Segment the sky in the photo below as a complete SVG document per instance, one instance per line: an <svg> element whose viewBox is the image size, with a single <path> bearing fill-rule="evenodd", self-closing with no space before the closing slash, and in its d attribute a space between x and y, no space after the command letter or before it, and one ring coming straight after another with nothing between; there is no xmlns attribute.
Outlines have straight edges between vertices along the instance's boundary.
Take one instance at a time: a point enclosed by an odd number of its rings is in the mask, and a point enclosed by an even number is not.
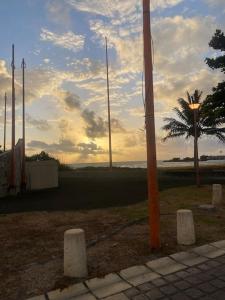
<svg viewBox="0 0 225 300"><path fill-rule="evenodd" d="M0 4L0 134L0 146L3 140L3 122L4 92L8 94L7 117L7 148L10 149L11 127L11 45L15 43L16 87L16 138L20 138L22 134L21 121L22 111L21 100L21 61L24 56L26 63L26 151L29 156L44 150L58 158L65 163L88 162L104 162L108 160L108 132L105 54L105 39L107 35L109 47L109 69L113 157L113 161L146 160L146 152L144 121L144 109L142 91L143 57L142 14L142 0L2 0ZM163 118L174 116L172 109L177 105L177 99L186 95L186 91L193 93L195 89L202 90L204 98L217 83L223 80L224 75L219 71L211 71L204 61L206 57L212 57L218 54L209 48L208 44L216 29L225 30L225 0L151 0L151 6L154 76L155 110L157 145L157 156L159 160L175 157L193 156L193 139L186 141L182 137L165 142L161 142L166 133L162 131ZM224 145L211 138L203 138L199 140L200 154L222 154Z"/></svg>

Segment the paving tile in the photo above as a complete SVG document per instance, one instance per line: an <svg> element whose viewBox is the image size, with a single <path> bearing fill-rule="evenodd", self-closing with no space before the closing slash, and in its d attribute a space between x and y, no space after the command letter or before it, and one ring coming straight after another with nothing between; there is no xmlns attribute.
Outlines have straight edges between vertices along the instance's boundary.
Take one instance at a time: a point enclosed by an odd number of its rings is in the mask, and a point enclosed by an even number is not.
<svg viewBox="0 0 225 300"><path fill-rule="evenodd" d="M186 270L189 274L193 275L191 274L197 274L201 272L201 270L197 268L193 267L189 268Z"/></svg>
<svg viewBox="0 0 225 300"><path fill-rule="evenodd" d="M145 266L135 266L123 270L120 272L120 276L130 283L135 286L148 282L160 277L160 275L156 273L151 271Z"/></svg>
<svg viewBox="0 0 225 300"><path fill-rule="evenodd" d="M216 261L212 260L209 260L209 262L208 260L206 264L212 268L216 268L216 267L220 266L220 263Z"/></svg>
<svg viewBox="0 0 225 300"><path fill-rule="evenodd" d="M220 240L222 241L213 242L215 243L210 243L210 245L211 245L218 248L225 250L225 240Z"/></svg>
<svg viewBox="0 0 225 300"><path fill-rule="evenodd" d="M180 292L181 293L177 293L177 294L171 296L170 299L173 300L187 300L192 299L186 295L184 295L184 294Z"/></svg>
<svg viewBox="0 0 225 300"><path fill-rule="evenodd" d="M184 264L188 266L192 266L203 263L203 262L207 261L207 258L202 256L200 256L194 253L188 252L179 252L169 256L171 257L178 262Z"/></svg>
<svg viewBox="0 0 225 300"><path fill-rule="evenodd" d="M219 279L213 279L215 280L211 280L210 283L211 284L216 287L219 288L225 288L225 282Z"/></svg>
<svg viewBox="0 0 225 300"><path fill-rule="evenodd" d="M88 289L85 287L83 283L79 283L71 286L65 289L61 290L60 289L49 292L48 295L49 300L64 300L67 298L72 298L84 295L88 293Z"/></svg>
<svg viewBox="0 0 225 300"><path fill-rule="evenodd" d="M194 288L189 288L191 289L188 289L184 291L186 295L187 295L194 299L198 299L203 296L204 296L204 293L198 289Z"/></svg>
<svg viewBox="0 0 225 300"><path fill-rule="evenodd" d="M125 294L121 293L120 294L116 294L116 295L105 298L103 299L106 300L129 300L129 299Z"/></svg>
<svg viewBox="0 0 225 300"><path fill-rule="evenodd" d="M138 295L133 298L131 299L134 300L149 300L149 298L145 295Z"/></svg>
<svg viewBox="0 0 225 300"><path fill-rule="evenodd" d="M191 284L188 282L184 280L180 280L182 281L178 281L174 283L174 286L181 290L184 290L191 287Z"/></svg>
<svg viewBox="0 0 225 300"><path fill-rule="evenodd" d="M186 268L187 267L173 260L169 257L164 257L156 260L150 261L146 265L154 271L162 275L167 275L181 270Z"/></svg>
<svg viewBox="0 0 225 300"><path fill-rule="evenodd" d="M117 274L113 273L107 275L103 278L97 278L91 279L86 281L86 283L89 288L93 293L96 297L102 298L116 294L126 290L130 288L131 286L126 282L121 279Z"/></svg>
<svg viewBox="0 0 225 300"><path fill-rule="evenodd" d="M169 282L174 282L180 280L180 278L173 274L165 276L164 275L164 279L168 281Z"/></svg>
<svg viewBox="0 0 225 300"><path fill-rule="evenodd" d="M46 299L44 295L39 295L41 296L37 296L27 299L28 300L46 300Z"/></svg>
<svg viewBox="0 0 225 300"><path fill-rule="evenodd" d="M133 296L132 300L149 300L149 298L145 295L138 295L134 297Z"/></svg>
<svg viewBox="0 0 225 300"><path fill-rule="evenodd" d="M166 295L171 295L176 293L177 291L177 289L173 286L170 284L169 285L165 285L167 286L160 287L160 291L164 293Z"/></svg>
<svg viewBox="0 0 225 300"><path fill-rule="evenodd" d="M211 245L207 245L209 244L205 245L192 249L193 252L198 254L199 255L209 258L215 258L221 256L225 254L225 250L219 249Z"/></svg>
<svg viewBox="0 0 225 300"><path fill-rule="evenodd" d="M125 295L130 298L139 294L141 292L136 288L133 287L129 289L124 292Z"/></svg>
<svg viewBox="0 0 225 300"><path fill-rule="evenodd" d="M96 299L92 294L88 293L80 296L73 297L68 299L69 298L63 299L66 300L96 300Z"/></svg>
<svg viewBox="0 0 225 300"><path fill-rule="evenodd" d="M160 287L164 285L168 284L163 278L159 278L159 279L154 280L153 279L152 284L158 287Z"/></svg>
<svg viewBox="0 0 225 300"><path fill-rule="evenodd" d="M183 278L182 279L187 277L191 275L187 272L185 271L180 271L176 273L176 277L177 275L179 278Z"/></svg>
<svg viewBox="0 0 225 300"><path fill-rule="evenodd" d="M211 268L208 264L204 263L205 264L198 265L198 268L204 271L210 270Z"/></svg>
<svg viewBox="0 0 225 300"><path fill-rule="evenodd" d="M192 284L192 285L201 284L203 281L201 277L201 273L198 277L198 275L194 275L186 278L185 280Z"/></svg>
<svg viewBox="0 0 225 300"><path fill-rule="evenodd" d="M217 288L209 283L207 282L205 283L201 283L203 284L198 285L198 289L199 289L206 293L211 293L215 291L216 291Z"/></svg>
<svg viewBox="0 0 225 300"><path fill-rule="evenodd" d="M166 296L157 288L155 288L146 293L147 296L152 300L160 299Z"/></svg>
<svg viewBox="0 0 225 300"><path fill-rule="evenodd" d="M225 298L225 291L224 291L220 290L222 291L218 291L212 294L211 296L213 299L220 300L224 300Z"/></svg>
<svg viewBox="0 0 225 300"><path fill-rule="evenodd" d="M219 263L225 264L225 257L223 256L216 258L216 261L221 262Z"/></svg>
<svg viewBox="0 0 225 300"><path fill-rule="evenodd" d="M138 288L140 291L146 292L155 287L154 286L152 283L144 283L146 284L139 285Z"/></svg>

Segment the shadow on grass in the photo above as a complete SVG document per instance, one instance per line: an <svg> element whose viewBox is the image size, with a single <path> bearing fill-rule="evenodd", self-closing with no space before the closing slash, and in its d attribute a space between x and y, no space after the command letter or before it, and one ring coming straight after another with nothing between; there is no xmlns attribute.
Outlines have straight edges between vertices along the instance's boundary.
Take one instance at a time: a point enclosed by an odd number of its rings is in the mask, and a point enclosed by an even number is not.
<svg viewBox="0 0 225 300"><path fill-rule="evenodd" d="M125 206L137 203L146 200L147 196L147 189L146 170L142 169L115 169L111 172L106 169L86 170L60 172L59 188L51 190L40 191L27 193L16 197L7 197L0 200L0 214L31 211L48 211L71 210L86 210L113 207ZM158 174L160 190L183 186L193 185L195 182L195 175L193 170L160 170ZM202 171L202 184L223 183L225 178L211 169Z"/></svg>

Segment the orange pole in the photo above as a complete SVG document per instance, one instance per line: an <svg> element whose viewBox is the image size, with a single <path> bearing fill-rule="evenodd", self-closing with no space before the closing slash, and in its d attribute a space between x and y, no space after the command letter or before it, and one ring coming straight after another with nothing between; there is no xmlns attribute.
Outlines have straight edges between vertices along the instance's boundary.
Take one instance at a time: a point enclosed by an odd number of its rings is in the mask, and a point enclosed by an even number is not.
<svg viewBox="0 0 225 300"><path fill-rule="evenodd" d="M158 188L157 171L156 148L155 129L154 106L153 76L152 52L151 37L150 14L150 0L143 0L143 26L144 48L144 55L145 77L145 113L146 131L147 153L147 164L148 186L149 219L150 231L150 244L151 248L156 250L160 248L160 219L159 196Z"/></svg>
<svg viewBox="0 0 225 300"><path fill-rule="evenodd" d="M12 69L12 132L11 151L11 174L10 183L10 187L13 188L15 187L15 89L14 74L15 70L14 51L14 45L12 45L12 61L11 65Z"/></svg>

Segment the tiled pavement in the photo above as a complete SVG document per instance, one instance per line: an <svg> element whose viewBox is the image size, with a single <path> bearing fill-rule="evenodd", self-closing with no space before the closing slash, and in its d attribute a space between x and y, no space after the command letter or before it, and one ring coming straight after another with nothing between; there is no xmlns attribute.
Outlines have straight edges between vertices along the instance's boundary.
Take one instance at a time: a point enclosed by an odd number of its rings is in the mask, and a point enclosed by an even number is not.
<svg viewBox="0 0 225 300"><path fill-rule="evenodd" d="M83 283L76 284L62 291L57 290L44 295L28 299L31 300L94 300L98 299L113 300L157 300L155 299L165 300L169 299L174 300L199 299L206 300L214 299L221 300L225 300L225 240L195 248L188 252L181 252L173 255L148 262L146 265L137 266L126 269L118 273L112 273L103 278L96 278L88 280Z"/></svg>

